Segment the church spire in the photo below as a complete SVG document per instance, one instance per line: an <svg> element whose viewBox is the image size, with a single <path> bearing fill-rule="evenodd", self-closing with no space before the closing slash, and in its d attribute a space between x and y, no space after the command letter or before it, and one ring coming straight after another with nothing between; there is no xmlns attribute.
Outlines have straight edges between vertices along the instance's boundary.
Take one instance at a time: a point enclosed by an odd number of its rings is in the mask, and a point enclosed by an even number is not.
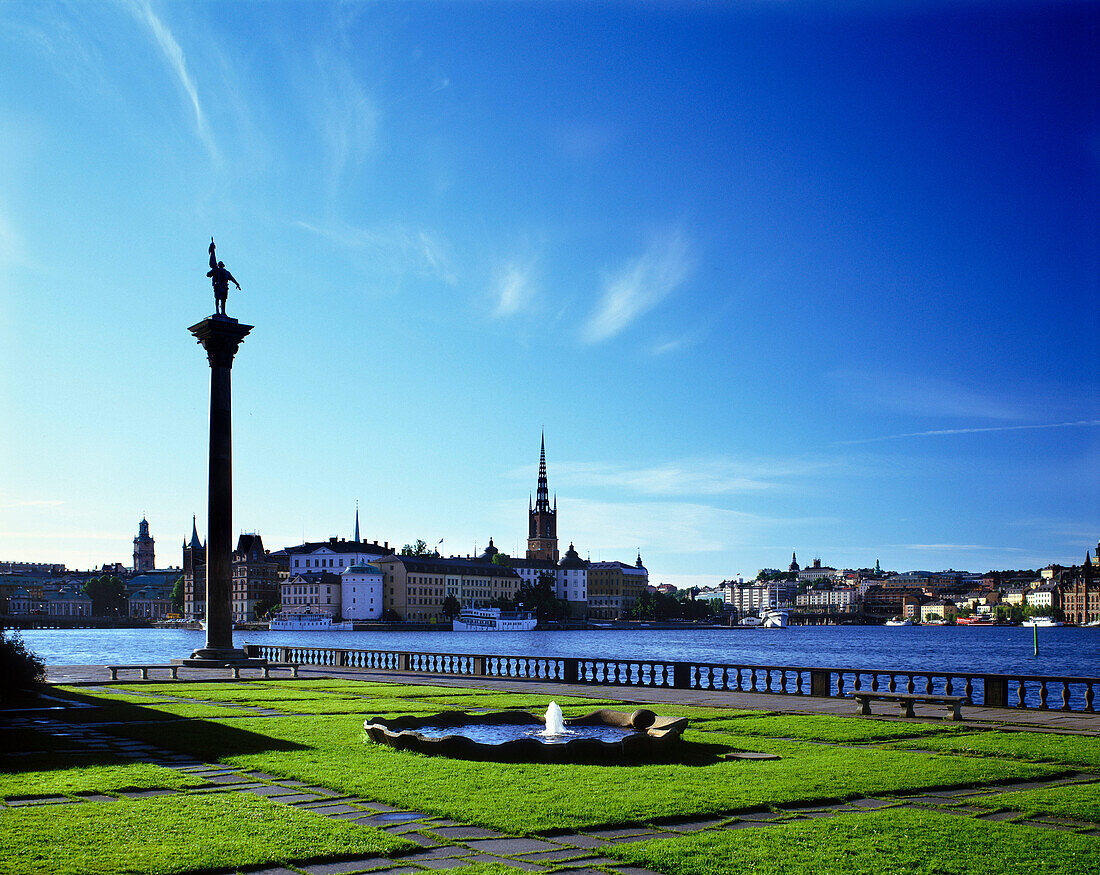
<svg viewBox="0 0 1100 875"><path fill-rule="evenodd" d="M539 474L538 478L537 495L535 507L535 512L550 512L550 507L546 468L545 447L545 440L543 435L541 440Z"/></svg>
<svg viewBox="0 0 1100 875"><path fill-rule="evenodd" d="M202 545L197 533L196 517L193 514L193 532L189 547L193 548L201 548Z"/></svg>
<svg viewBox="0 0 1100 875"><path fill-rule="evenodd" d="M360 542L360 532L359 513L358 500L356 503L355 521L354 536L354 540L356 543Z"/></svg>

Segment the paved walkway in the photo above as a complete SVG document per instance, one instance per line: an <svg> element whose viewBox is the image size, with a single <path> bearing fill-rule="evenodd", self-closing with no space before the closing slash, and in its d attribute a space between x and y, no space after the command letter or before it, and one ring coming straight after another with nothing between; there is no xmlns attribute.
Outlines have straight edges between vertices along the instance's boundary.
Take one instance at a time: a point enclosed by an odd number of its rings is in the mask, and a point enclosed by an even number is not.
<svg viewBox="0 0 1100 875"><path fill-rule="evenodd" d="M497 691L544 694L549 698L565 696L588 697L631 704L638 703L676 704L749 709L797 714L819 714L851 716L857 711L851 699L759 692L740 692L546 682L542 681L430 674L302 665L300 675L304 678L340 678L379 682L480 688ZM1036 730L1100 735L1100 713L1090 712L963 706L964 723L979 726L1001 725ZM105 666L50 666L46 680L52 684L111 684L110 673ZM180 681L221 681L231 677L229 670L179 668ZM938 706L916 705L916 718L941 720L945 710ZM896 717L897 709L885 702L874 702L875 717ZM165 683L171 680L166 671L152 673L149 683ZM263 677L258 671L250 671L251 677Z"/></svg>
<svg viewBox="0 0 1100 875"><path fill-rule="evenodd" d="M42 710L11 717L6 724L52 734L79 751L95 750L180 771L203 781L201 787L182 790L156 789L103 794L9 797L0 804L8 808L80 804L88 799L106 803L121 798L236 792L249 793L326 817L378 828L420 846L413 853L225 871L216 875L242 870L253 875L342 875L369 871L374 875L401 875L455 867L474 862L494 862L530 872L562 871L565 875L659 875L648 870L626 866L606 853L610 847L638 841L711 831L765 828L783 823L870 811L889 807L927 810L990 821L1009 820L1041 828L1100 835L1097 823L1050 817L1027 819L1019 811L991 811L980 804L982 796L1037 787L1100 781L1100 774L1076 773L1048 781L979 786L907 796L865 797L834 805L782 806L765 811L739 811L732 815L698 819L664 819L641 824L579 832L557 831L535 838L517 836L343 794L335 790L263 773L203 762L173 750L113 734L111 723L69 723L57 711ZM355 672L356 678L394 680L392 674ZM155 694L166 701L203 702L203 698L179 698L163 692ZM260 716L280 716L278 708L268 705L255 709ZM550 684L547 693L574 693L573 688ZM539 685L512 682L511 688L528 691ZM422 674L407 677L420 685L429 682ZM607 688L583 687L587 691L605 696ZM314 676L346 676L346 672L325 672ZM716 702L691 698L691 703L712 704ZM680 694L678 701L685 702L684 691L663 691ZM211 697L209 704L225 704Z"/></svg>

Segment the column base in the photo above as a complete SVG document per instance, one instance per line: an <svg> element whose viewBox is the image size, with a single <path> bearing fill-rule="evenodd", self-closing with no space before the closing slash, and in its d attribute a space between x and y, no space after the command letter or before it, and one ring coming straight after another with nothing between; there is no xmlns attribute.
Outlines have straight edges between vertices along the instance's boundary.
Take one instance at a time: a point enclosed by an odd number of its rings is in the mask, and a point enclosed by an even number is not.
<svg viewBox="0 0 1100 875"><path fill-rule="evenodd" d="M254 665L261 666L265 664L267 660L259 659L251 659L244 650L233 648L201 648L194 651L189 659L180 660L179 664L190 667L223 667L227 665L241 665L245 666Z"/></svg>

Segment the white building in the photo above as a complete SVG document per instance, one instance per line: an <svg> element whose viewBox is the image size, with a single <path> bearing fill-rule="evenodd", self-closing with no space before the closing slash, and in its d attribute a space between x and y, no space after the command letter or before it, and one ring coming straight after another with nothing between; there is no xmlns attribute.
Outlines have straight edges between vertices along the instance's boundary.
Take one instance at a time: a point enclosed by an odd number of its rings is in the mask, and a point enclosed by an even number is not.
<svg viewBox="0 0 1100 875"><path fill-rule="evenodd" d="M1025 598L1027 605L1037 610L1042 610L1051 611L1054 606L1054 586L1046 584L1026 593Z"/></svg>
<svg viewBox="0 0 1100 875"><path fill-rule="evenodd" d="M788 592L790 585L779 581L757 581L749 583L728 585L724 590L724 603L730 606L742 616L785 606L789 599Z"/></svg>
<svg viewBox="0 0 1100 875"><path fill-rule="evenodd" d="M348 567L363 563L369 563L375 560L394 553L387 543L381 545L376 542L370 542L355 540L349 541L333 537L324 542L308 542L286 549L290 577L299 574L325 571L340 574Z"/></svg>
<svg viewBox="0 0 1100 875"><path fill-rule="evenodd" d="M851 587L838 587L829 589L822 589L812 588L796 597L796 606L823 609L835 609L842 612L855 610L857 599L857 590Z"/></svg>
<svg viewBox="0 0 1100 875"><path fill-rule="evenodd" d="M572 544L558 563L548 559L514 558L509 559L509 565L520 577L523 584L535 586L545 574L554 578L555 598L569 603L569 616L582 619L587 613L588 591L587 579L589 562L581 558ZM481 560L492 561L493 556L499 552L490 537L489 545L481 555Z"/></svg>
<svg viewBox="0 0 1100 875"><path fill-rule="evenodd" d="M293 574L288 580L281 582L281 608L283 612L296 613L323 613L335 618L341 615L341 577L335 573L318 571L309 573Z"/></svg>
<svg viewBox="0 0 1100 875"><path fill-rule="evenodd" d="M383 607L383 575L381 569L368 563L360 563L346 567L340 576L342 615L344 619L357 620L376 620L381 618Z"/></svg>

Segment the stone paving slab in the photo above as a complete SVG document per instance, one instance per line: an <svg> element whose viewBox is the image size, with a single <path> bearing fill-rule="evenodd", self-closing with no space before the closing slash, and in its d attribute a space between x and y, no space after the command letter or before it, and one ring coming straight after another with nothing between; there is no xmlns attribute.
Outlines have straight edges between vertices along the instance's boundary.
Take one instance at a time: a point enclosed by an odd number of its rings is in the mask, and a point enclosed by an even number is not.
<svg viewBox="0 0 1100 875"><path fill-rule="evenodd" d="M462 862L480 862L501 864L518 868L528 871L546 871L546 867L500 857L488 854L477 854L466 859Z"/></svg>
<svg viewBox="0 0 1100 875"><path fill-rule="evenodd" d="M378 868L384 866L392 866L393 861L383 857L374 857L370 858L360 858L352 860L328 863L319 863L300 866L302 870L310 875L344 875Z"/></svg>
<svg viewBox="0 0 1100 875"><path fill-rule="evenodd" d="M133 799L154 797L172 795L176 795L179 791L171 789L158 788L154 789L120 791L119 796Z"/></svg>
<svg viewBox="0 0 1100 875"><path fill-rule="evenodd" d="M668 833L653 832L646 833L628 836L616 840L614 844L619 845L645 841L656 838L666 838L670 837Z"/></svg>
<svg viewBox="0 0 1100 875"><path fill-rule="evenodd" d="M339 803L337 804L329 804L314 806L302 806L303 810L307 810L327 816L332 816L338 814L346 814L351 813L357 815L363 814L362 810L347 804Z"/></svg>
<svg viewBox="0 0 1100 875"><path fill-rule="evenodd" d="M510 856L557 849L559 845L544 840L523 838L501 838L470 841L464 843L476 852Z"/></svg>
<svg viewBox="0 0 1100 875"><path fill-rule="evenodd" d="M81 801L104 802L116 801L118 797L100 793L76 793L75 796Z"/></svg>
<svg viewBox="0 0 1100 875"><path fill-rule="evenodd" d="M579 868L609 865L620 863L622 862L616 859L599 856L566 861L555 864L555 868L567 869L572 870Z"/></svg>
<svg viewBox="0 0 1100 875"><path fill-rule="evenodd" d="M466 839L493 838L504 838L503 834L499 832L481 827L471 826L457 826L453 827L432 828L431 831L444 838L461 840Z"/></svg>
<svg viewBox="0 0 1100 875"><path fill-rule="evenodd" d="M407 840L424 848L433 848L440 847L440 843L433 839L415 832L410 832L401 834L402 838Z"/></svg>
<svg viewBox="0 0 1100 875"><path fill-rule="evenodd" d="M281 795L276 797L277 801L284 804L295 805L307 802L313 802L318 801L318 797L310 794L291 793L288 795Z"/></svg>
<svg viewBox="0 0 1100 875"><path fill-rule="evenodd" d="M613 870L621 875L660 875L662 874L644 868L623 866L618 866Z"/></svg>
<svg viewBox="0 0 1100 875"><path fill-rule="evenodd" d="M538 852L527 854L521 854L522 858L530 862L558 862L568 860L590 859L589 854L591 853L589 849L575 848L564 848L548 851Z"/></svg>
<svg viewBox="0 0 1100 875"><path fill-rule="evenodd" d="M897 805L896 801L873 798L864 798L849 801L846 805L855 807L861 809L871 810L890 807Z"/></svg>
<svg viewBox="0 0 1100 875"><path fill-rule="evenodd" d="M71 802L68 796L61 795L49 795L51 796L19 797L9 797L5 800L9 806L18 807L66 803Z"/></svg>
<svg viewBox="0 0 1100 875"><path fill-rule="evenodd" d="M1078 828L1065 824L1048 822L1037 820L1028 820L1019 820L1018 823L1029 826L1062 831L1076 832Z"/></svg>
<svg viewBox="0 0 1100 875"><path fill-rule="evenodd" d="M423 820L428 816L422 813L410 811L397 811L395 812L385 812L373 814L371 820L372 825L383 826L396 825L404 823L415 822Z"/></svg>
<svg viewBox="0 0 1100 875"><path fill-rule="evenodd" d="M662 824L662 829L674 832L684 833L701 831L714 828L723 824L730 818L721 816L720 818L713 818L688 821L670 824Z"/></svg>
<svg viewBox="0 0 1100 875"><path fill-rule="evenodd" d="M752 828L760 828L766 826L767 824L763 822L738 820L727 824L722 828L728 830L736 830Z"/></svg>
<svg viewBox="0 0 1100 875"><path fill-rule="evenodd" d="M443 846L441 845L429 850L419 852L403 857L403 861L411 862L420 864L427 860L444 859L452 859L469 855L471 851L462 847L453 845Z"/></svg>
<svg viewBox="0 0 1100 875"><path fill-rule="evenodd" d="M613 843L610 840L591 835L584 835L576 834L572 835L555 836L554 839L558 843L579 848L594 849L608 846Z"/></svg>
<svg viewBox="0 0 1100 875"><path fill-rule="evenodd" d="M586 834L600 838L611 839L619 839L625 837L653 831L649 827L641 826L632 826L609 829L601 829L585 830Z"/></svg>

